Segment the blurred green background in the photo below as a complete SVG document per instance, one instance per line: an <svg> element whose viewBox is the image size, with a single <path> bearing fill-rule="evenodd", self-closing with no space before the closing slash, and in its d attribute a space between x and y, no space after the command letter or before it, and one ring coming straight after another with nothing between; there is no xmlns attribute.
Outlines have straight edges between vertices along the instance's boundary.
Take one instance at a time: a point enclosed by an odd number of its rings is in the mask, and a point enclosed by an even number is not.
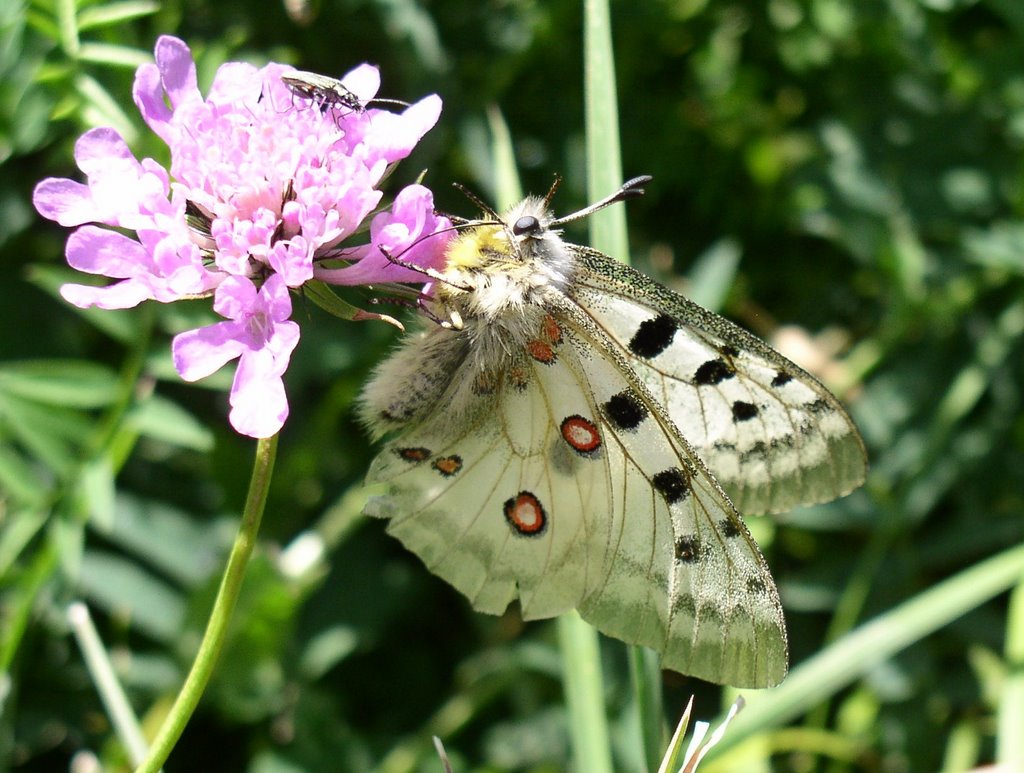
<svg viewBox="0 0 1024 773"><path fill-rule="evenodd" d="M730 770L879 771L966 770L1011 753L1012 735L1024 735L1024 590L1002 592L1024 582L1024 435L1021 346L1024 329L1024 6L1012 0L771 0L612 2L625 175L653 174L647 196L627 205L634 264L768 338L838 391L863 432L873 465L867 486L839 502L752 524L781 590L796 668L833 643L850 643L845 675L783 714L756 721L741 743L705 767ZM135 708L149 728L158 725L192 659L244 498L254 443L231 433L225 419L227 374L193 386L179 382L169 361L169 337L210 317L209 303L82 314L54 295L73 274L62 263L66 231L34 215L31 188L44 176L79 176L72 159L73 139L92 125L115 125L138 154L166 161L166 148L144 129L129 96L134 73L160 34L178 34L194 50L204 89L223 60L281 61L334 76L365 60L382 66L382 95L411 101L435 91L445 100L441 121L398 172L402 182L423 170L444 211L473 215L454 180L494 199L488 108L497 105L509 126L525 188L546 191L555 172L566 178L555 204L562 213L585 203L581 3L573 1L329 0L315 3L34 1L0 4L0 250L10 283L0 304L0 663L0 766L26 771L116 769L127 764L65 620L69 601L87 602ZM359 481L375 451L351 413L360 384L398 336L388 325L341 323L296 297L302 340L286 379L291 404L257 557L249 572L234 630L211 687L165 770L440 770L429 736L441 735L456 770L560 771L571 765L554 625L482 616L360 513ZM616 770L641 771L625 647L602 642ZM711 685L664 673L665 719L673 724L692 693L698 718L713 718L733 695ZM885 612L909 640L890 651L856 627ZM990 589L967 601L926 591L959 576L967 587Z"/></svg>

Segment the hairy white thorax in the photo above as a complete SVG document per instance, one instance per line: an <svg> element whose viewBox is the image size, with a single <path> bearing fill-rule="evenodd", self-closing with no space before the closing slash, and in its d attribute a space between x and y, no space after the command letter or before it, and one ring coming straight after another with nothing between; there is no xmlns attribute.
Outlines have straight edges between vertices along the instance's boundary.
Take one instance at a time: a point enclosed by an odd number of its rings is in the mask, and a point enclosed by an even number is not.
<svg viewBox="0 0 1024 773"><path fill-rule="evenodd" d="M464 383L502 373L520 358L528 342L536 337L553 296L563 296L574 274L574 259L557 230L548 227L553 218L543 199L530 196L506 212L499 221L469 222L447 248L445 266L427 306L437 320L459 319L455 329L431 322L425 331L407 338L393 356L378 367L365 390L360 413L377 437L429 410L443 398L450 380L457 372ZM459 402L450 400L457 415Z"/></svg>

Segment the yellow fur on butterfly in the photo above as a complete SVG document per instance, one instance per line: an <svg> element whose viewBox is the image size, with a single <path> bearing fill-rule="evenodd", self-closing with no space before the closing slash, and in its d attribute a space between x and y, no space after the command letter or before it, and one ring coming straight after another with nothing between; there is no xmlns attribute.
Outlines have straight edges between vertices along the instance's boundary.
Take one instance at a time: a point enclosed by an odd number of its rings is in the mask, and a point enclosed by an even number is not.
<svg viewBox="0 0 1024 773"><path fill-rule="evenodd" d="M489 255L495 253L507 253L510 249L504 229L500 226L482 226L467 229L459 234L449 245L446 252L446 264L448 268L470 270L482 268L489 260Z"/></svg>

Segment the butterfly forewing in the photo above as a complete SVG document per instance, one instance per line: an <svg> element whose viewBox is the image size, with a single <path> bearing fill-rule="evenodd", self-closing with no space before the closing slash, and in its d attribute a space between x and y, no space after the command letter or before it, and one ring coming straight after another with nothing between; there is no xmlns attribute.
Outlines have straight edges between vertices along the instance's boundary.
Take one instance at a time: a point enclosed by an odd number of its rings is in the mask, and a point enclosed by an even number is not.
<svg viewBox="0 0 1024 773"><path fill-rule="evenodd" d="M842 406L818 381L749 333L623 265L587 248L572 247L580 262L573 297L624 352L632 368L662 404L742 513L780 512L798 505L829 501L862 484L866 470L864 449L860 437Z"/></svg>
<svg viewBox="0 0 1024 773"><path fill-rule="evenodd" d="M615 343L600 330L583 310L566 301L564 322L574 330L567 340L585 366L576 371L597 405L613 497L594 517L606 517L614 524L604 580L579 606L583 617L605 633L661 651L664 666L709 680L750 687L770 686L781 680L788 666L784 618L775 587L763 558L735 510L656 399L630 369Z"/></svg>

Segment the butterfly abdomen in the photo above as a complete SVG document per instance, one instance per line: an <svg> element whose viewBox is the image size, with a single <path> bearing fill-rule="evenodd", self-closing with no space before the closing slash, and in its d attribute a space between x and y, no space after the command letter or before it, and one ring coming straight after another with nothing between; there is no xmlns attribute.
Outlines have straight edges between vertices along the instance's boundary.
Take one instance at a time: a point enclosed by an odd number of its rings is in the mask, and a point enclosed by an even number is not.
<svg viewBox="0 0 1024 773"><path fill-rule="evenodd" d="M469 342L463 331L454 331L437 326L405 341L393 355L378 365L361 396L359 408L360 417L376 440L391 431L403 428L435 408L466 359Z"/></svg>

